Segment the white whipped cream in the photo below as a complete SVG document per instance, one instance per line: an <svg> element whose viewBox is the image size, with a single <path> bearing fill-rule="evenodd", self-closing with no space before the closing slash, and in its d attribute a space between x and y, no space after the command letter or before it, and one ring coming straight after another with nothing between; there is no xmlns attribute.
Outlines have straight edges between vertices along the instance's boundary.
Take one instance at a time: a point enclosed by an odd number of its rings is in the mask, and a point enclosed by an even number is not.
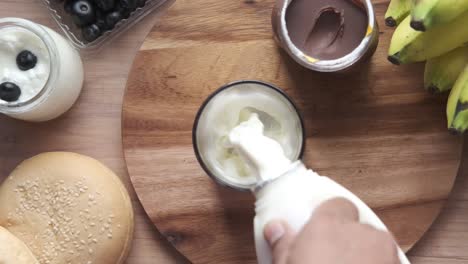
<svg viewBox="0 0 468 264"><path fill-rule="evenodd" d="M233 147L245 163L250 167L258 182L262 182L273 179L281 175L289 169L292 163L290 159L287 158L281 145L275 140L264 135L264 126L256 113L252 113L247 121L242 122L229 133L229 147Z"/></svg>
<svg viewBox="0 0 468 264"><path fill-rule="evenodd" d="M50 55L44 42L35 34L25 29L18 27L7 27L0 29L0 83L7 82L15 83L21 90L21 94L19 98L15 103L20 103L25 102L36 96L44 87L48 80L50 73ZM16 62L17 55L24 50L28 50L34 54L37 58L37 63L35 67L26 71L19 69ZM0 99L0 103L6 104L7 102Z"/></svg>

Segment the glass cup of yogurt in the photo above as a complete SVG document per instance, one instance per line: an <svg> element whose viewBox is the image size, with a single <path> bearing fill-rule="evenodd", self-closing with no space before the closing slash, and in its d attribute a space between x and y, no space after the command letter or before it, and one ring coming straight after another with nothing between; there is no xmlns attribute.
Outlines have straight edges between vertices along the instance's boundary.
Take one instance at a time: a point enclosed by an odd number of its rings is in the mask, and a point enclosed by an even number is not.
<svg viewBox="0 0 468 264"><path fill-rule="evenodd" d="M0 23L0 112L11 117L28 121L45 121L53 119L64 113L74 104L82 89L84 77L83 66L79 53L72 47L66 39L51 29L27 20L16 18L1 18Z"/></svg>
<svg viewBox="0 0 468 264"><path fill-rule="evenodd" d="M264 126L264 134L278 142L284 150L286 156L293 161L301 158L304 150L305 140L305 133L303 120L292 100L281 90L270 84L258 81L247 80L230 83L220 88L210 95L202 105L196 116L192 134L195 154L201 166L207 174L219 184L243 191L249 191L256 187L257 180L251 169L228 143L228 136L232 129L249 118L252 114L256 114Z"/></svg>

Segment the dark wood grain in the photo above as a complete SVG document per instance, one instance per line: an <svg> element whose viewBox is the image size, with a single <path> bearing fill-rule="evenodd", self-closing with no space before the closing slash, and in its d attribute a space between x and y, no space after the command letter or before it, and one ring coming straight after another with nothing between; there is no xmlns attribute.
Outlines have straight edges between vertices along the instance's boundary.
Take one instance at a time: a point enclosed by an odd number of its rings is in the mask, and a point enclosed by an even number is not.
<svg viewBox="0 0 468 264"><path fill-rule="evenodd" d="M305 118L307 137L305 163L320 173L331 177L349 188L375 209L392 231L403 248L407 250L417 242L438 215L452 188L459 166L461 145L459 139L448 134L445 125L445 97L427 95L422 88L422 65L394 66L386 61L386 54L392 30L383 27L383 15L388 1L374 1L381 28L380 45L370 62L358 71L346 74L319 74L305 70L290 59L273 43L269 19L273 1L231 1L207 0L203 2L186 0L179 0L162 19L161 26L152 30L137 55L128 80L123 109L123 135L124 151L131 180L139 198L150 218L160 231L174 246L194 263L255 263L252 235L253 198L247 193L240 193L217 186L204 174L194 156L191 138L194 115L204 99L217 88L228 82L241 79L259 79L279 86L294 99Z"/></svg>

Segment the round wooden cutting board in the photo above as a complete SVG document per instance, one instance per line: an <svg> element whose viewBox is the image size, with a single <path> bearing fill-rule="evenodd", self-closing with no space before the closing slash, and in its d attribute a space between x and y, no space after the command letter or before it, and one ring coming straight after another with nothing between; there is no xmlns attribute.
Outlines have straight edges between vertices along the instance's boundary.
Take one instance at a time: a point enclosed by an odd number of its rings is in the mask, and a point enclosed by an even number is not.
<svg viewBox="0 0 468 264"><path fill-rule="evenodd" d="M178 250L194 263L255 263L252 228L253 198L251 194L234 191L218 186L203 172L194 155L191 136L195 114L206 97L223 84L240 79L256 79L269 82L283 89L295 101L304 117L307 134L304 162L322 175L328 175L354 192L376 210L405 250L411 248L425 232L439 213L452 188L458 169L461 149L460 138L449 135L446 128L445 113L446 96L431 96L422 89L423 65L393 66L385 58L392 31L384 26L382 17L389 1L374 1L381 29L379 46L371 61L358 71L346 74L324 74L308 71L294 62L276 46L272 38L270 15L274 0L208 0L202 1L178 0L150 33L138 54L129 77L123 108L123 144L128 170L135 189L148 215L159 230Z"/></svg>

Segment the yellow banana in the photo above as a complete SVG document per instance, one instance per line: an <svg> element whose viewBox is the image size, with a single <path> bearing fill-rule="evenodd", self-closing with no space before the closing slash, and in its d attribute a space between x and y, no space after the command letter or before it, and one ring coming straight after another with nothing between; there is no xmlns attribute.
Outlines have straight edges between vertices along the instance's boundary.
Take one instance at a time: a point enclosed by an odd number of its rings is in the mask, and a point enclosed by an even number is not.
<svg viewBox="0 0 468 264"><path fill-rule="evenodd" d="M458 47L468 44L468 11L446 24L437 26L425 32L415 31L411 32L412 28L408 29L408 24L405 23L406 19L398 26L392 38L390 46L388 59L395 64L402 64L419 61L422 61L439 56ZM400 30L397 30L401 27L405 27ZM422 34L417 34L418 32Z"/></svg>
<svg viewBox="0 0 468 264"><path fill-rule="evenodd" d="M390 27L394 27L398 25L403 19L409 15L411 8L411 0L391 0L391 1L385 14L385 21L386 25Z"/></svg>
<svg viewBox="0 0 468 264"><path fill-rule="evenodd" d="M429 14L437 4L440 0L412 0L412 8L411 10L412 24L414 24L413 20L414 21L418 21L429 16ZM418 30L423 31L425 30L422 30L418 29Z"/></svg>
<svg viewBox="0 0 468 264"><path fill-rule="evenodd" d="M438 25L448 23L467 11L468 11L468 0L414 0L414 5L411 12L412 21L411 19L411 25L415 30L424 31L428 30Z"/></svg>
<svg viewBox="0 0 468 264"><path fill-rule="evenodd" d="M393 54L397 53L401 50L420 35L423 33L419 31L416 31L410 27L410 20L411 20L410 16L407 16L398 26L395 30L395 31L392 37L389 49L389 54Z"/></svg>
<svg viewBox="0 0 468 264"><path fill-rule="evenodd" d="M433 93L438 93L447 91L451 89L456 80L460 73L463 69L468 63L468 46L464 47L461 47L447 53L438 57L431 59L426 62L424 76L424 87L428 90Z"/></svg>
<svg viewBox="0 0 468 264"><path fill-rule="evenodd" d="M460 74L449 96L446 113L447 117L448 128L453 131L460 133L463 133L468 127L468 64Z"/></svg>

